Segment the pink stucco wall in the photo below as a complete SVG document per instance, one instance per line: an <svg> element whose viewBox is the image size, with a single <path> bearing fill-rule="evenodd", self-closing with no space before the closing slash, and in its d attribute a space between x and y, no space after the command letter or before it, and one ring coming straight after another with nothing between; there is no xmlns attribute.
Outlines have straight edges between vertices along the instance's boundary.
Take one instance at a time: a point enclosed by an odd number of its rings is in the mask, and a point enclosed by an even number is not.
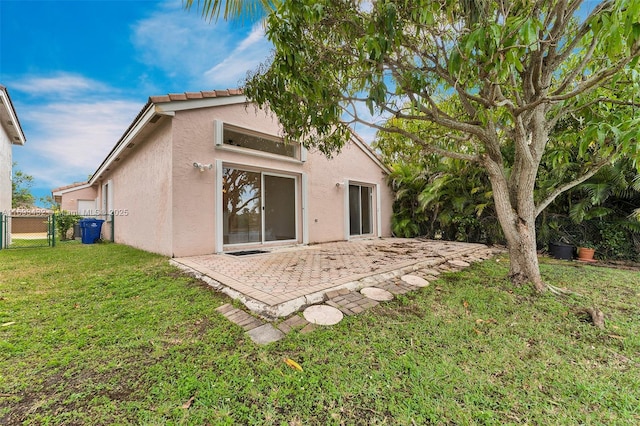
<svg viewBox="0 0 640 426"><path fill-rule="evenodd" d="M312 243L345 239L345 184L337 187L335 183L351 181L380 186L382 230L374 236L390 236L392 195L385 182L383 171L355 142L344 147L341 153L329 161L320 153L309 151L306 162L290 159L285 159L228 146L215 146L214 120L221 120L228 124L276 136L280 133L278 123L272 115L241 104L196 109L177 110L174 117L163 117L155 126L154 131L139 138L132 149L118 162L114 162L97 187L98 198L102 199L102 184L110 179L113 185L113 208L117 211L127 210L127 214L115 218L115 241L174 257L214 253L216 248L216 215L222 208L216 205L217 166L224 165L244 169L277 173L297 178L297 243L303 243L302 189L303 174L307 179L307 201L308 241ZM200 171L192 166L194 162L214 165L213 170ZM374 215L374 224L378 224L378 217ZM374 190L374 211L377 202Z"/></svg>
<svg viewBox="0 0 640 426"><path fill-rule="evenodd" d="M135 141L134 147L129 149L122 159L111 166L111 170L97 185L100 209L102 209L103 185L110 180L112 185L112 209L115 213L115 241L145 250L169 256L173 256L172 243L172 212L170 207L172 202L171 159L171 125L169 119L164 119L156 125L156 129L146 137Z"/></svg>
<svg viewBox="0 0 640 426"><path fill-rule="evenodd" d="M97 198L97 194L96 187L93 186L75 190L71 189L62 193L60 205L61 210L67 211L73 213L77 212L78 208L78 200L94 200Z"/></svg>
<svg viewBox="0 0 640 426"><path fill-rule="evenodd" d="M358 146L353 142L344 146L339 154L328 160L321 152L309 152L308 159L305 168L309 175L309 239L311 243L326 241L343 240L348 232L345 228L345 216L346 212L344 192L349 190L346 185L335 185L339 183L344 183L348 181L368 185L378 185L380 189L380 210L382 229L379 236L391 236L391 211L393 195L385 181L385 176L382 169ZM375 190L373 196L374 218L374 226L378 221L378 214L375 210L378 201Z"/></svg>

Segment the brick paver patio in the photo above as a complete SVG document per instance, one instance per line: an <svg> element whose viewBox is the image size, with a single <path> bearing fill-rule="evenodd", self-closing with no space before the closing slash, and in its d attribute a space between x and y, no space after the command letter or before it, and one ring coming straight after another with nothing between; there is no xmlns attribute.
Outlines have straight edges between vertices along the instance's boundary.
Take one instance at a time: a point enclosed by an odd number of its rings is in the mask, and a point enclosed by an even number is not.
<svg viewBox="0 0 640 426"><path fill-rule="evenodd" d="M405 274L420 270L426 278L437 273L433 267L452 261L469 260L474 254L492 252L485 245L431 240L388 238L329 243L300 247L273 249L268 253L244 256L234 256L226 254L219 254L172 259L173 264L193 274L215 288L240 301L252 311L263 318L271 319L287 316L305 306L327 300L327 292L343 289L354 290L374 285L397 294L409 290L397 278ZM355 305L342 309L350 311L360 309Z"/></svg>

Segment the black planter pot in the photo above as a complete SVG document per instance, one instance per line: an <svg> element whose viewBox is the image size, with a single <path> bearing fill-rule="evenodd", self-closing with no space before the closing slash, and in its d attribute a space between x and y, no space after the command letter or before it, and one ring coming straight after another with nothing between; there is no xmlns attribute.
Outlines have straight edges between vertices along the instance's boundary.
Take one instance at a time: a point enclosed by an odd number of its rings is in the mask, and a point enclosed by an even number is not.
<svg viewBox="0 0 640 426"><path fill-rule="evenodd" d="M559 242L549 242L549 251L550 255L556 259L569 260L573 260L573 254L574 246L570 245Z"/></svg>

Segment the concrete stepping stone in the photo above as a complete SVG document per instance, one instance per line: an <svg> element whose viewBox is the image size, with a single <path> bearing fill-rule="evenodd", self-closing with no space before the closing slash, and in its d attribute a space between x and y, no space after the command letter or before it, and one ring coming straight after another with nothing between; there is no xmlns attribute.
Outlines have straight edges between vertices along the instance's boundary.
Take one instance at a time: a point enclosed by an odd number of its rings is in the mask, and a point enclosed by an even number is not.
<svg viewBox="0 0 640 426"><path fill-rule="evenodd" d="M272 324L268 323L253 329L249 330L247 333L253 341L257 344L263 345L277 341L283 338L285 335L284 333L276 328Z"/></svg>
<svg viewBox="0 0 640 426"><path fill-rule="evenodd" d="M304 317L310 324L325 325L334 325L340 322L343 318L343 313L338 309L334 307L326 305L315 305L307 307L303 312Z"/></svg>
<svg viewBox="0 0 640 426"><path fill-rule="evenodd" d="M407 275L402 275L401 280L408 284L418 287L425 287L429 286L429 282L423 278L420 277L416 275L407 274Z"/></svg>
<svg viewBox="0 0 640 426"><path fill-rule="evenodd" d="M377 301L389 301L393 299L393 294L386 290L374 287L366 287L360 290L361 294L370 299Z"/></svg>

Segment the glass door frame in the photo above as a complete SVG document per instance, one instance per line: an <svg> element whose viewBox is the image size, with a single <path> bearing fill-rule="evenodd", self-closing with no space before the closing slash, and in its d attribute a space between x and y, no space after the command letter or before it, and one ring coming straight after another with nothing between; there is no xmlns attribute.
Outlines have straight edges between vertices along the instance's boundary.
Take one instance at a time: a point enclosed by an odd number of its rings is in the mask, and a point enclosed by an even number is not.
<svg viewBox="0 0 640 426"><path fill-rule="evenodd" d="M350 181L346 189L347 193L348 203L349 227L348 231L350 237L371 236L375 234L374 215L374 186L370 185L353 182ZM358 208L357 212L352 212L351 188L357 188L358 199L357 200ZM352 228L352 219L354 213L356 213L358 217L358 232L353 233ZM367 208L364 208L363 197L363 188L366 188L368 193ZM364 231L365 224L364 217L365 212L368 212L368 216L367 221L369 229L368 233Z"/></svg>
<svg viewBox="0 0 640 426"><path fill-rule="evenodd" d="M227 248L239 248L246 246L267 245L298 242L300 238L300 232L299 228L300 218L300 176L294 174L290 174L247 166L232 164L228 164L218 160L216 166L216 227L217 241L216 245L218 253ZM222 193L223 185L223 177L225 169L232 169L255 173L260 173L260 212L261 232L260 241L241 243L224 243L224 210L227 206L223 202L223 197ZM292 179L294 183L294 225L295 236L293 239L281 240L267 240L265 231L265 176L269 176Z"/></svg>

